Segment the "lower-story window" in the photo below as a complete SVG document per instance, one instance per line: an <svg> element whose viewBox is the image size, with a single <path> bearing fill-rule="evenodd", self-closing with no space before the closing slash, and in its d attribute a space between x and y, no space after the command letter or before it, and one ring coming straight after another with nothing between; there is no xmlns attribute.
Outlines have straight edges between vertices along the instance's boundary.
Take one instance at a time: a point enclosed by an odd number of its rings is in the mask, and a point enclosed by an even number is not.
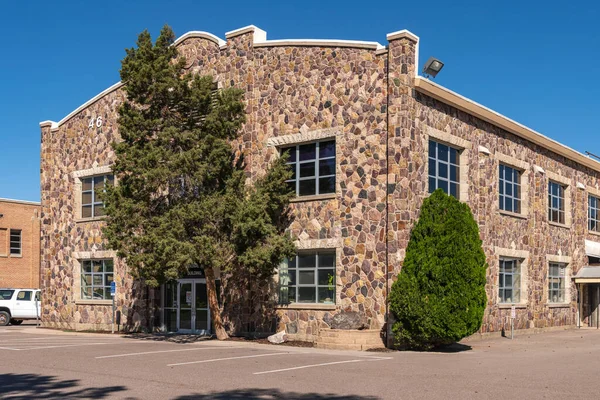
<svg viewBox="0 0 600 400"><path fill-rule="evenodd" d="M114 276L114 268L112 259L105 259L101 260L81 260L81 299L90 300L106 300L111 299L110 286Z"/></svg>
<svg viewBox="0 0 600 400"><path fill-rule="evenodd" d="M334 304L336 295L336 281L335 283L336 272L335 251L305 251L297 253L297 256L285 261L279 270L280 290L279 302L283 304L294 303L311 303Z"/></svg>
<svg viewBox="0 0 600 400"><path fill-rule="evenodd" d="M548 303L564 303L566 300L566 264L558 263L549 263L548 282Z"/></svg>
<svg viewBox="0 0 600 400"><path fill-rule="evenodd" d="M500 258L499 273L499 303L520 303L520 298L521 281L520 260L518 259L504 258Z"/></svg>

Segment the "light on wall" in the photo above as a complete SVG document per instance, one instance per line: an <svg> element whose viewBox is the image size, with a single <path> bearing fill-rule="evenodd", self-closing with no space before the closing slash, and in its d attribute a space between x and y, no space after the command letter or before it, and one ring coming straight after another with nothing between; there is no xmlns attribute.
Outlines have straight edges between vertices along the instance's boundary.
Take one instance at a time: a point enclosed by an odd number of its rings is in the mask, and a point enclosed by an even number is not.
<svg viewBox="0 0 600 400"><path fill-rule="evenodd" d="M438 59L434 58L435 57L430 57L427 61L424 66L423 73L434 78L442 69L444 65L444 63Z"/></svg>

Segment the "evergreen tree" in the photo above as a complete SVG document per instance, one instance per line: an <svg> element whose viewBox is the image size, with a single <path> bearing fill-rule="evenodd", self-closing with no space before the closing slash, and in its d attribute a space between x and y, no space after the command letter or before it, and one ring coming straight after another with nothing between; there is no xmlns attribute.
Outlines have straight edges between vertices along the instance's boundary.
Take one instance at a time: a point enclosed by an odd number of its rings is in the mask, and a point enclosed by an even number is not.
<svg viewBox="0 0 600 400"><path fill-rule="evenodd" d="M272 276L281 260L294 254L295 250L292 239L284 233L288 223L288 204L292 194L284 181L292 176L284 157L273 162L265 175L248 185L242 156L236 157L231 143L236 139L245 120L243 93L234 87L214 92L212 77L193 74L185 70L185 60L177 54L172 30L165 25L154 45L147 30L139 35L136 48L127 49L120 73L127 99L119 109L119 132L122 140L112 144L116 157L113 168L116 178L116 186L107 188L104 198L106 204L107 222L104 232L110 247L117 250L118 256L124 258L132 274L154 287L185 274L189 266L197 265L203 268L206 277L208 300L214 328L219 339L227 339L216 296L215 271L235 276L236 271L261 279Z"/></svg>
<svg viewBox="0 0 600 400"><path fill-rule="evenodd" d="M394 337L397 345L417 349L429 349L436 346L453 343L476 332L480 328L487 300L485 290L487 265L477 224L468 206L438 189L429 198L425 199L421 209L419 219L412 231L403 266L397 281L392 286L390 294L390 309L396 320L393 326Z"/></svg>

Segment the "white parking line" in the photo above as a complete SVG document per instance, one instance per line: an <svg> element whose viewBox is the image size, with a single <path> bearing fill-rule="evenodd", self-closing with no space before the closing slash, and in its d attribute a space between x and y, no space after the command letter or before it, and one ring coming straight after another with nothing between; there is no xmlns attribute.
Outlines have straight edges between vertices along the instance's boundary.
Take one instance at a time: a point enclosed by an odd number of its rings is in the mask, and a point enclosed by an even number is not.
<svg viewBox="0 0 600 400"><path fill-rule="evenodd" d="M25 348L4 347L0 347L0 349L10 350L21 351L29 350L48 349L57 348L74 347L83 346L100 345L104 345L109 343L83 343L81 344L62 345L44 346Z"/></svg>
<svg viewBox="0 0 600 400"><path fill-rule="evenodd" d="M254 355L242 356L222 358L216 359L212 359L196 361L179 363L171 364L166 365L168 366L177 366L193 364L206 363L221 361L241 359L272 356L281 355L292 354L285 352L279 352L277 353L271 353Z"/></svg>
<svg viewBox="0 0 600 400"><path fill-rule="evenodd" d="M266 371L256 372L252 375L257 375L282 372L303 369L308 368L319 367L333 365L342 364L360 362L379 361L391 359L393 358L389 357L374 357L371 359L366 360L362 359L357 359L332 362L316 364L306 365L294 367ZM369 357L367 356L360 356L363 357Z"/></svg>
<svg viewBox="0 0 600 400"><path fill-rule="evenodd" d="M204 347L200 348L182 349L168 350L152 351L135 353L119 354L95 357L95 359L99 359L112 358L132 356L152 354L162 353L177 352L204 350L217 349L230 348L232 347Z"/></svg>

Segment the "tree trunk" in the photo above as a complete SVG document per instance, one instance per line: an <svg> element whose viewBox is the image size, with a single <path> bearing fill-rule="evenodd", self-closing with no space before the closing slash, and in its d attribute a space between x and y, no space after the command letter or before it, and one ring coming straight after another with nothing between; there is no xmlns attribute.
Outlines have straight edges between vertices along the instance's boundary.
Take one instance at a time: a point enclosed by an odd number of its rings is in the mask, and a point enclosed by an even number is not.
<svg viewBox="0 0 600 400"><path fill-rule="evenodd" d="M223 326L220 311L216 293L216 289L215 276L214 271L212 267L205 267L204 270L206 279L208 303L211 315L212 325L216 334L218 340L225 340L229 338L229 336Z"/></svg>

